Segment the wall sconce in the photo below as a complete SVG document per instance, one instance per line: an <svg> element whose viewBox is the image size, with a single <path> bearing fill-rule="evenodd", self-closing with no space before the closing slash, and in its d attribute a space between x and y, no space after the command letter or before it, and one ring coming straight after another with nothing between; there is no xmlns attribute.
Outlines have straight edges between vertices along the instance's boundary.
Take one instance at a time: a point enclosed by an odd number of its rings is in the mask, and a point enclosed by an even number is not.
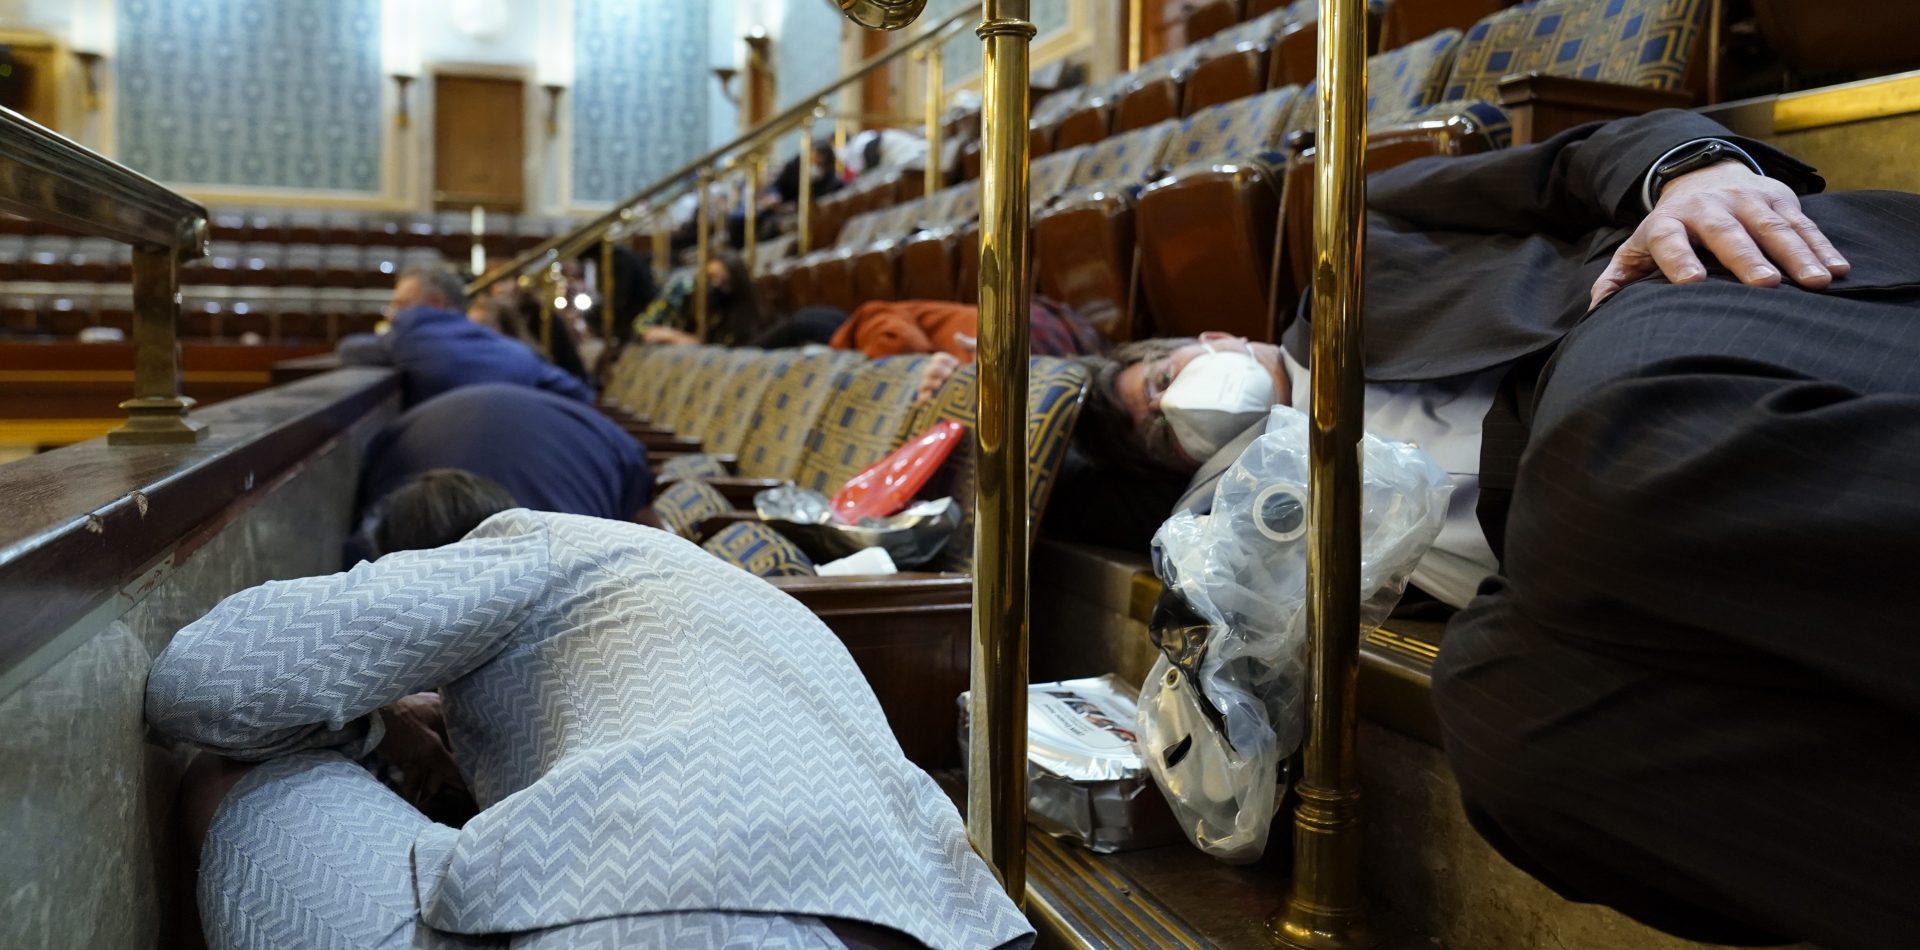
<svg viewBox="0 0 1920 950"><path fill-rule="evenodd" d="M100 90L99 71L105 57L100 52L80 51L76 50L74 54L81 66L84 83L83 108L90 113L100 109Z"/></svg>
<svg viewBox="0 0 1920 950"><path fill-rule="evenodd" d="M763 66L769 61L772 39L762 26L756 25L750 29L743 39L749 50L754 62Z"/></svg>
<svg viewBox="0 0 1920 950"><path fill-rule="evenodd" d="M396 73L391 76L397 86L396 111L396 126L401 129L408 128L410 123L409 100L409 88L415 77L407 74Z"/></svg>
<svg viewBox="0 0 1920 950"><path fill-rule="evenodd" d="M559 130L561 98L566 89L564 85L552 83L542 85L547 97L546 132L549 138L557 137Z"/></svg>
<svg viewBox="0 0 1920 950"><path fill-rule="evenodd" d="M732 67L712 67L712 73L719 82L722 94L728 102L737 107L740 105L740 96L732 87L732 82L738 74L738 70Z"/></svg>

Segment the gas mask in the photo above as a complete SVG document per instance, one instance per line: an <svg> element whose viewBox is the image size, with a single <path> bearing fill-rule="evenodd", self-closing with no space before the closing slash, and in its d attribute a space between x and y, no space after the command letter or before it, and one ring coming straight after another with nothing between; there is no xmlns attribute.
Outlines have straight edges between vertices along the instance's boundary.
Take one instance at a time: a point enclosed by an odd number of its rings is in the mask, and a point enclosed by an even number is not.
<svg viewBox="0 0 1920 950"><path fill-rule="evenodd" d="M1247 351L1217 350L1206 343L1208 351L1187 363L1160 398L1160 408L1182 449L1194 460L1204 462L1246 429L1264 419L1276 401L1272 374Z"/></svg>

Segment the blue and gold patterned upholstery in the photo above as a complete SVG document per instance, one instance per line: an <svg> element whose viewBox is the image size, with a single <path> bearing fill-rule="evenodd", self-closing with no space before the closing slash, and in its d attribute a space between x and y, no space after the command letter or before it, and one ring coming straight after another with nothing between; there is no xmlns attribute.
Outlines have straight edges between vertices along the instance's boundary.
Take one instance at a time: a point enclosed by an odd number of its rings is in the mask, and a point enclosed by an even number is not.
<svg viewBox="0 0 1920 950"><path fill-rule="evenodd" d="M748 432L738 452L738 473L744 477L789 479L795 475L804 452L806 438L833 395L850 382L850 370L863 359L850 351L826 350L799 354L787 364L776 368L748 427Z"/></svg>
<svg viewBox="0 0 1920 950"><path fill-rule="evenodd" d="M752 367L762 356L760 351L748 349L729 349L697 362L694 369L695 378L686 396L685 410L678 414L671 423L676 433L699 438L705 443L711 435L726 427L729 421L716 412L721 398L729 383L738 378L751 375ZM741 420L733 422L737 426L745 423Z"/></svg>
<svg viewBox="0 0 1920 950"><path fill-rule="evenodd" d="M797 351L783 350L760 353L745 351L753 355L745 368L724 380L712 410L713 423L703 437L703 443L709 452L735 455L747 438L755 413L776 373L799 356Z"/></svg>
<svg viewBox="0 0 1920 950"><path fill-rule="evenodd" d="M1034 160L1030 163L1029 194L1031 208L1036 212L1045 207L1067 190L1074 178L1077 166L1090 152L1093 146L1082 146L1058 152L1054 152Z"/></svg>
<svg viewBox="0 0 1920 950"><path fill-rule="evenodd" d="M1080 411L1088 378L1085 369L1071 360L1045 357L1030 357L1028 395L1029 510L1031 527L1036 531ZM971 571L973 548L973 498L976 463L970 438L947 462L951 480L948 490L964 510L963 523L935 563L940 570ZM908 431L918 434L940 421L957 421L971 429L977 424L977 364L970 364L958 370L929 402L915 412Z"/></svg>
<svg viewBox="0 0 1920 950"><path fill-rule="evenodd" d="M979 217L980 184L977 180L964 182L938 191L928 203L925 224L930 228L949 227L967 223Z"/></svg>
<svg viewBox="0 0 1920 950"><path fill-rule="evenodd" d="M672 379L679 360L687 356L682 347L650 346L636 345L632 347L639 351L630 377L613 398L641 418L650 418L659 405L661 396Z"/></svg>
<svg viewBox="0 0 1920 950"><path fill-rule="evenodd" d="M652 506L664 528L682 537L694 538L700 524L706 519L732 510L732 505L712 486L699 480L686 480L673 483L656 495Z"/></svg>
<svg viewBox="0 0 1920 950"><path fill-rule="evenodd" d="M1049 94L1034 104L1030 118L1030 124L1038 128L1059 122L1078 108L1084 99L1088 90L1087 86L1076 86Z"/></svg>
<svg viewBox="0 0 1920 950"><path fill-rule="evenodd" d="M714 455L703 453L692 453L669 458L657 468L657 474L662 480L673 479L707 479L728 477L730 473L724 464Z"/></svg>
<svg viewBox="0 0 1920 950"><path fill-rule="evenodd" d="M1404 124L1415 112L1430 113L1448 79L1461 46L1461 33L1456 30L1443 30L1408 45L1370 57L1368 61L1368 123L1370 128ZM1316 130L1318 118L1317 81L1304 87L1288 123L1295 129Z"/></svg>
<svg viewBox="0 0 1920 950"><path fill-rule="evenodd" d="M680 434L696 435L700 397L717 385L735 351L719 346L687 346L688 355L680 361L662 397L662 401L650 419Z"/></svg>
<svg viewBox="0 0 1920 950"><path fill-rule="evenodd" d="M1301 91L1298 86L1288 86L1261 94L1206 108L1184 119L1167 147L1165 158L1168 164L1228 161L1259 156L1278 151L1290 127L1289 123Z"/></svg>
<svg viewBox="0 0 1920 950"><path fill-rule="evenodd" d="M1505 10L1476 23L1468 32L1443 93L1444 100L1492 99L1501 77L1531 72L1670 91L1681 90L1707 14L1708 0L1543 0L1537 3Z"/></svg>
<svg viewBox="0 0 1920 950"><path fill-rule="evenodd" d="M806 437L806 450L793 480L799 485L831 496L848 480L887 455L903 441L906 424L914 411L913 401L927 356L898 356L874 360L851 371L847 385L836 393Z"/></svg>
<svg viewBox="0 0 1920 950"><path fill-rule="evenodd" d="M1425 38L1370 58L1368 66L1369 93L1368 112L1370 122L1393 121L1394 117L1442 100L1442 92L1455 66L1455 58L1461 48L1461 33L1457 30L1443 30Z"/></svg>
<svg viewBox="0 0 1920 950"><path fill-rule="evenodd" d="M1169 120L1151 126L1112 136L1090 147L1084 159L1078 163L1067 184L1069 189L1130 184L1144 184L1148 175L1162 168L1167 146L1181 126L1180 120Z"/></svg>
<svg viewBox="0 0 1920 950"><path fill-rule="evenodd" d="M815 574L814 564L795 544L762 522L739 522L730 525L718 532L703 545L704 549L725 561L759 577L808 576Z"/></svg>

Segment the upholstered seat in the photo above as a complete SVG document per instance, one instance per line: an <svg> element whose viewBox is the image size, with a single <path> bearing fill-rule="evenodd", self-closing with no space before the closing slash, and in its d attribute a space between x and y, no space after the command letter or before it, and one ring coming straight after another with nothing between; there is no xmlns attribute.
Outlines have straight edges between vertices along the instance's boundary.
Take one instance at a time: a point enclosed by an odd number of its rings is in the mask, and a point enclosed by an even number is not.
<svg viewBox="0 0 1920 950"><path fill-rule="evenodd" d="M1254 95L1267 88L1267 70L1271 45L1289 23L1287 10L1282 9L1269 12L1214 35L1202 45L1185 84L1185 109L1188 115L1210 106Z"/></svg>
<svg viewBox="0 0 1920 950"><path fill-rule="evenodd" d="M903 299L944 299L972 303L977 297L979 256L978 221L979 195L977 189L964 205L955 205L968 211L963 223L923 233L908 241L902 251ZM1073 180L1077 167L1090 151L1087 146L1049 154L1031 162L1029 172L1029 192L1030 208L1036 215L1065 192ZM951 282L951 294L936 293L949 274Z"/></svg>
<svg viewBox="0 0 1920 950"><path fill-rule="evenodd" d="M1204 0L1189 7L1184 20L1185 35L1188 43L1193 44L1216 35L1240 22L1245 13L1246 0Z"/></svg>
<svg viewBox="0 0 1920 950"><path fill-rule="evenodd" d="M1187 118L1168 149L1167 161L1176 171L1147 187L1139 197L1136 223L1140 250L1141 286L1156 336L1192 335L1205 330L1224 330L1260 340L1272 338L1272 260L1284 159L1280 156L1283 140L1303 102L1299 88L1289 87L1205 109Z"/></svg>
<svg viewBox="0 0 1920 950"><path fill-rule="evenodd" d="M1150 126L1166 120L1179 118L1183 113L1183 99L1186 80L1203 53L1203 47L1191 45L1151 60L1129 73L1114 96L1112 132L1116 134Z"/></svg>
<svg viewBox="0 0 1920 950"><path fill-rule="evenodd" d="M1072 308L1112 340L1128 340L1136 335L1134 315L1134 229L1133 200L1141 186L1163 170L1165 150L1180 128L1178 120L1170 120L1151 127L1117 135L1093 147L1076 171L1068 193L1052 208L1037 215L1034 226L1035 274L1039 292Z"/></svg>
<svg viewBox="0 0 1920 950"><path fill-rule="evenodd" d="M797 546L764 523L749 521L728 525L703 544L704 549L723 560L759 577L809 576L816 572L813 563Z"/></svg>
<svg viewBox="0 0 1920 950"><path fill-rule="evenodd" d="M1044 357L1029 358L1027 438L1029 469L1028 504L1031 530L1036 533L1080 411L1088 378L1085 368L1070 360ZM963 523L932 566L941 570L971 572L973 561L973 498L977 464L970 439L951 456L934 486L926 494L951 495L963 509ZM909 423L909 432L921 432L941 421L955 421L971 429L977 425L977 364L969 364L956 372L928 403L918 408Z"/></svg>

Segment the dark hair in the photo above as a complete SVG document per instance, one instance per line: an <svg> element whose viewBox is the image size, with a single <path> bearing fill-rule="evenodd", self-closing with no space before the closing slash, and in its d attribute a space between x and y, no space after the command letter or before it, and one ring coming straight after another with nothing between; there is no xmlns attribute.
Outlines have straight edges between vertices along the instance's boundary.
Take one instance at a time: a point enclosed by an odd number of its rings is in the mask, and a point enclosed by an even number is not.
<svg viewBox="0 0 1920 950"><path fill-rule="evenodd" d="M726 305L723 311L714 314L706 342L731 346L744 346L757 336L765 319L762 312L754 280L741 256L730 251L718 251L713 258L722 264L726 271L728 287Z"/></svg>
<svg viewBox="0 0 1920 950"><path fill-rule="evenodd" d="M399 551L429 549L458 541L492 515L518 506L510 492L496 482L464 470L447 468L430 470L415 477L387 496L372 534L377 555Z"/></svg>
<svg viewBox="0 0 1920 950"><path fill-rule="evenodd" d="M1090 382L1074 436L1079 448L1090 459L1139 473L1157 475L1188 470L1176 450L1177 444L1165 420L1154 420L1146 434L1137 429L1118 389L1118 377L1125 367L1166 357L1179 348L1196 342L1195 338L1152 338L1119 345L1109 357L1090 356L1077 359L1089 372Z"/></svg>

